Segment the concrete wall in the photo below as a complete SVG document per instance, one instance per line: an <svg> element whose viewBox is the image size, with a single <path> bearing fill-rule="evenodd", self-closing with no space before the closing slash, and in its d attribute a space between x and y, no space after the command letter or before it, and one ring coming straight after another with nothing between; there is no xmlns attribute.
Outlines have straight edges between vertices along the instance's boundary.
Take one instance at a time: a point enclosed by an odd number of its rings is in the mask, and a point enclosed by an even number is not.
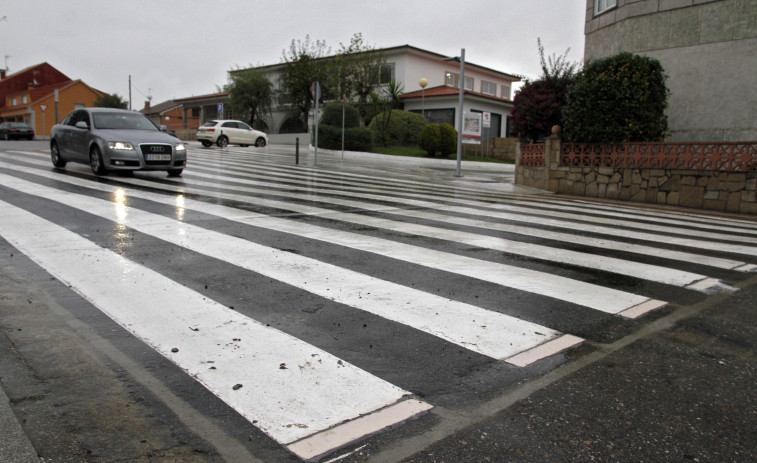
<svg viewBox="0 0 757 463"><path fill-rule="evenodd" d="M668 77L667 84L671 92L668 113L670 133L666 141L734 141L757 140L757 73L754 68L757 57L757 0L618 0L618 7L600 15L594 15L594 0L587 0L585 59L602 58L626 51L647 55L660 60Z"/></svg>

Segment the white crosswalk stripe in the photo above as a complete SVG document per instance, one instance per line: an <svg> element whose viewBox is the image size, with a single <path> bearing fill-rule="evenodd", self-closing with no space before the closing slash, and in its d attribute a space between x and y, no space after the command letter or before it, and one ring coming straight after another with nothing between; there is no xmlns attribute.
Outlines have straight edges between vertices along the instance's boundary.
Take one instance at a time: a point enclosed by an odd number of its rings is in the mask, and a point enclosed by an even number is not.
<svg viewBox="0 0 757 463"><path fill-rule="evenodd" d="M592 272L636 279L645 285L674 287L692 293L731 290L718 276L757 271L757 226L747 221L717 220L698 214L668 214L547 197L446 186L413 178L382 178L368 171L331 172L324 168L284 166L279 155L230 149L194 151L182 178L111 176L107 182L95 182L83 166L69 166L67 175L50 169L48 157L40 153L0 154L0 235L137 337L165 356L278 442L303 459L314 458L371 433L429 410L434 400L424 400L359 366L215 301L154 270L100 246L89 237L35 213L34 206L42 202L86 214L221 263L231 272L242 270L267 277L318 298L389 321L478 354L506 362L520 369L583 342L582 336L553 327L548 316L540 323L528 320L530 297L545 297L564 305L565 316L578 309L628 321L668 304L642 291L637 294L590 276ZM330 263L226 233L217 221L225 221L250 230L263 230L289 240L306 240L349 252L366 253L394 262L481 282L518 294L516 307L482 307L371 275L367 266L352 269L342 265L338 255ZM440 248L435 240L501 253L497 261ZM554 273L523 266L517 259L536 259L544 265L567 265L567 271ZM9 199L33 204L28 212ZM356 226L370 228L371 234L353 230ZM160 213L168 206L177 214Z"/></svg>

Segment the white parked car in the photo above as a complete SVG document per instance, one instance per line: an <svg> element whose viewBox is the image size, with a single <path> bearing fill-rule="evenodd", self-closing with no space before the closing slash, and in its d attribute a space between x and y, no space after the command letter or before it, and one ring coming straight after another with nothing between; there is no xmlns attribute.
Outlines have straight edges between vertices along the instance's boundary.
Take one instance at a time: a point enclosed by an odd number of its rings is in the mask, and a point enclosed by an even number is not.
<svg viewBox="0 0 757 463"><path fill-rule="evenodd" d="M213 143L222 148L230 144L245 146L253 145L257 147L265 147L268 143L268 138L266 134L260 131L253 129L245 123L237 120L211 120L199 127L197 133L197 140L201 142L205 147L210 147Z"/></svg>

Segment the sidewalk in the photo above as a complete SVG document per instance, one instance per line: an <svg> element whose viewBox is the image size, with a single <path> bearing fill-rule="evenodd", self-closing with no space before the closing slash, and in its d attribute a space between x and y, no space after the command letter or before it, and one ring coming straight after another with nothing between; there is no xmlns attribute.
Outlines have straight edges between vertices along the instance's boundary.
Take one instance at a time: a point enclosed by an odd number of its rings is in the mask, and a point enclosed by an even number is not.
<svg viewBox="0 0 757 463"><path fill-rule="evenodd" d="M40 459L13 412L10 407L9 400L2 387L2 381L0 383L0 462L17 463L23 463L32 462L39 463Z"/></svg>

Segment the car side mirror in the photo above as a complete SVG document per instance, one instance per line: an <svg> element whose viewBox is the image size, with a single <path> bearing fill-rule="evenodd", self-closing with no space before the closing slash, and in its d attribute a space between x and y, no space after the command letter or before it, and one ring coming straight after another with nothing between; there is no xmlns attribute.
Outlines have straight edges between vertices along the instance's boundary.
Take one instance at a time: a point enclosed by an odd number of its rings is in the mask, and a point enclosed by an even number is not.
<svg viewBox="0 0 757 463"><path fill-rule="evenodd" d="M160 131L164 132L168 132L168 129L166 125L160 125Z"/></svg>
<svg viewBox="0 0 757 463"><path fill-rule="evenodd" d="M78 121L75 125L75 127L83 129L89 129L87 122L83 121Z"/></svg>

